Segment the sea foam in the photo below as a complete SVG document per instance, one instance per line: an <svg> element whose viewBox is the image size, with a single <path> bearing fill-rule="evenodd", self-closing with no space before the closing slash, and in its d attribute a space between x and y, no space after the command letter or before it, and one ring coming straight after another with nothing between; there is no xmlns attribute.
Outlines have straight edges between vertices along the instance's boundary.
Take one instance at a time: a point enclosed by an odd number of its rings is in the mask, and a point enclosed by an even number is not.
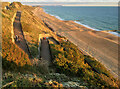
<svg viewBox="0 0 120 89"><path fill-rule="evenodd" d="M81 23L82 22L76 21L74 21L74 22L84 26L90 29L97 31L103 31L89 26ZM60 20L64 20L64 19L56 15L51 14L46 11L43 9L45 13L49 14L50 15L55 17ZM120 37L120 33L119 35L117 32L107 32L109 33L117 36Z"/></svg>

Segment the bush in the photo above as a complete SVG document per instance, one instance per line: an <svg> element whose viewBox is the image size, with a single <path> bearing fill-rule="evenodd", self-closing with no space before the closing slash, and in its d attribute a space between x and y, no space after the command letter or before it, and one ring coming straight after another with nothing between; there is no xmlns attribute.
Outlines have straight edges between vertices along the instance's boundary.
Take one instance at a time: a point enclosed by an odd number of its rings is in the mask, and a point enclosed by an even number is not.
<svg viewBox="0 0 120 89"><path fill-rule="evenodd" d="M14 17L13 16L17 9L15 8L14 8L10 10L3 10L4 14L5 12L7 16L5 16L2 20L2 30L3 28L2 33L2 51L3 65L3 69L8 70L15 70L13 69L17 67L14 66L23 66L27 64L27 65L31 65L31 63L28 55L20 48L12 42L11 35L11 31L12 27L11 29L12 25L11 27L12 23L11 25L12 21L11 23L12 20L10 20Z"/></svg>
<svg viewBox="0 0 120 89"><path fill-rule="evenodd" d="M89 56L87 56L83 54L82 53L76 46L68 41L69 42L62 42L61 45L56 45L52 44L50 45L51 47L51 51L53 55L53 62L56 67L56 71L61 73L65 73L67 75L77 76L81 78L85 81L88 82L90 88L92 85L92 87L105 88L109 88L116 87L116 88L118 87L117 82L114 81L113 76L112 78L109 72L108 72L106 68L93 58ZM99 74L96 72L92 70L92 67L94 67L96 69L101 73ZM92 66L91 68L91 66L90 66L86 63L85 65L84 60L87 60Z"/></svg>
<svg viewBox="0 0 120 89"><path fill-rule="evenodd" d="M105 65L103 65L99 62L93 58L89 56L85 56L85 60L94 68L100 73L101 73L109 77L113 77L112 76L108 70L103 66Z"/></svg>

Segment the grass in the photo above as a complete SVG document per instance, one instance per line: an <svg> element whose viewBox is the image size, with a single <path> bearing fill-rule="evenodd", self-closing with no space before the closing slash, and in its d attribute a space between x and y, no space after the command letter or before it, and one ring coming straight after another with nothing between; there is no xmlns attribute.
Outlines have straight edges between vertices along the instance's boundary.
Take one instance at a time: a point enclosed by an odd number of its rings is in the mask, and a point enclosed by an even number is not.
<svg viewBox="0 0 120 89"><path fill-rule="evenodd" d="M10 10L6 10L4 9L2 13L4 13L7 15L3 17L5 18L2 18L2 30L3 28L2 33L2 46L3 44L2 49L2 56L3 60L8 60L9 61L11 62L12 61L16 63L16 64L20 66L24 66L26 64L31 65L28 55L21 49L16 45L12 43L11 35L12 23L12 19L15 12L16 14L17 8L11 8ZM8 65L4 63L4 61L3 62L3 64L7 66ZM4 7L4 2L3 5ZM25 59L27 60L24 60Z"/></svg>
<svg viewBox="0 0 120 89"><path fill-rule="evenodd" d="M41 19L35 16L34 15L32 11L33 9L34 11L35 7L25 6L23 6L21 10L22 11L21 18L21 22L23 30L25 35L25 39L27 40L28 44L29 48L30 46L31 53L35 59L36 57L37 59L38 53L38 47L39 43L38 45L39 41L38 43L39 34L49 32L48 28L46 27L45 26Z"/></svg>
<svg viewBox="0 0 120 89"><path fill-rule="evenodd" d="M93 58L89 57L91 56L86 56L85 60L94 68L100 73L104 74L109 77L113 77L112 76L108 70L103 66L105 65L103 65L99 62Z"/></svg>
<svg viewBox="0 0 120 89"><path fill-rule="evenodd" d="M13 81L15 82L7 86L7 88L16 87L62 87L61 83L62 81L62 77L57 77L57 79L56 80L56 75L51 75L51 77L49 76L48 70L43 60L41 63L41 61L37 59L38 53L38 38L39 34L44 33L49 33L55 37L57 38L57 36L50 31L44 24L41 19L37 17L33 14L32 10L36 9L35 8L30 6L22 5L19 3L14 2L10 5L9 3L3 3L2 8L2 46L2 57L3 81L3 85L4 85ZM102 71L104 67L93 65L97 63L95 60L84 55L79 51L75 45L69 42L61 42L62 45L57 45L51 44L51 48L53 59L53 63L54 63L53 67L56 68L56 72L64 73L64 74L68 75L65 81L68 82L66 81L72 80L72 77L78 76L80 80L81 79L88 83L89 86L93 86L94 87L98 86L101 88L105 87L106 88L117 87L116 83L117 81L111 77L106 76L106 70ZM24 34L32 55L33 56L32 63L31 62L28 56L23 50L13 43L12 44L11 33L12 25L12 21L13 15L18 11L22 11L21 22ZM89 62L96 68L101 71L101 74L95 73L89 65L84 63L84 59L85 59L88 58ZM9 10L4 9L5 6L9 6ZM51 82L51 78L55 81ZM102 69L102 70L99 69L103 68ZM56 81L61 81L59 82Z"/></svg>
<svg viewBox="0 0 120 89"><path fill-rule="evenodd" d="M13 81L16 81L12 84L7 86L7 88L12 87L33 87L37 86L38 87L43 86L41 87L47 86L45 87L51 86L48 82L48 81L43 82L45 83L39 82L38 82L40 78L38 78L30 80L25 76L23 75L27 74L31 74L44 75L47 71L45 67L45 65L38 65L40 64L38 59L36 59L36 58L38 54L38 37L40 33L44 33L48 31L48 29L41 20L37 17L33 15L32 10L36 9L35 8L30 6L22 5L19 3L18 3L15 2L10 5L9 3L1 3L3 4L2 11L2 31L2 60L3 78L3 85L4 85ZM33 58L33 62L32 64L27 54L20 48L16 45L17 44L12 43L11 35L12 23L13 15L18 11L22 11L21 23L23 28L23 33L24 31L25 38L28 43L28 45L30 48ZM3 9L6 7L4 6L9 6L10 9L9 10ZM59 85L59 84L60 83L56 84ZM51 85L54 86L54 84ZM36 64L35 62L36 60ZM5 75L6 74L8 75Z"/></svg>
<svg viewBox="0 0 120 89"><path fill-rule="evenodd" d="M37 74L23 74L19 72L20 73L11 72L7 72L6 73L5 72L3 76L3 80L7 80L5 81L3 81L3 85L5 85L11 82L13 82L13 83L6 86L6 88L19 87L45 87L47 89L48 88L49 89L49 87L53 87L58 86L59 87L62 85L58 83L59 82L53 81L51 84L49 81L45 81L44 78L40 78L42 77L35 75Z"/></svg>
<svg viewBox="0 0 120 89"><path fill-rule="evenodd" d="M89 56L82 54L79 50L75 45L68 41L66 42L62 41L60 45L51 44L50 47L51 45L51 50L54 60L53 58L54 67L56 68L56 72L63 73L69 76L77 76L81 78L88 83L89 89L90 87L95 88L118 88L118 83L117 79L113 78L113 77L102 64L97 61L93 58ZM92 67L85 63L85 59L86 60L92 65ZM92 68L93 67L101 73L98 73L92 70Z"/></svg>

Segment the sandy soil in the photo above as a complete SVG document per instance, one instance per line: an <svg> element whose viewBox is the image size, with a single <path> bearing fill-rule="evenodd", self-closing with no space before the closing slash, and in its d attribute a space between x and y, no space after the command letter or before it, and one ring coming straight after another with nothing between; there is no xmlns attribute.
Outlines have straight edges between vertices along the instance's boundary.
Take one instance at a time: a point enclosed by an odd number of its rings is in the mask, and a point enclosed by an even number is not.
<svg viewBox="0 0 120 89"><path fill-rule="evenodd" d="M50 28L59 34L63 35L76 45L77 45L80 50L81 50L86 54L90 55L94 57L103 64L116 76L117 76L118 72L118 45L120 45L118 42L118 37L112 34L105 32L101 31L97 31L93 30L81 25L76 23L73 21L63 21L58 19L53 16L49 16L51 15L45 13L42 8L38 7L33 11L35 15L42 19Z"/></svg>

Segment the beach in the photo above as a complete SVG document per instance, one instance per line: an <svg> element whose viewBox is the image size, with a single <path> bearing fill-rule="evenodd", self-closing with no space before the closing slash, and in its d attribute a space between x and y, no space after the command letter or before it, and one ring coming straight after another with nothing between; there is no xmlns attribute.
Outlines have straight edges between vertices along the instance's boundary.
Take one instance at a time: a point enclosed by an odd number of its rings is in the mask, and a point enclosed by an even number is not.
<svg viewBox="0 0 120 89"><path fill-rule="evenodd" d="M120 45L118 41L119 36L118 38L117 36L104 31L96 31L74 22L75 21L66 21L57 19L55 16L52 16L46 13L42 8L38 7L34 10L33 9L33 13L40 18L41 18L48 28L49 28L56 33L65 37L77 46L84 53L93 57L97 59L96 60L100 61L105 67L113 73L116 78L118 74L118 54L119 54L118 50L118 46Z"/></svg>

